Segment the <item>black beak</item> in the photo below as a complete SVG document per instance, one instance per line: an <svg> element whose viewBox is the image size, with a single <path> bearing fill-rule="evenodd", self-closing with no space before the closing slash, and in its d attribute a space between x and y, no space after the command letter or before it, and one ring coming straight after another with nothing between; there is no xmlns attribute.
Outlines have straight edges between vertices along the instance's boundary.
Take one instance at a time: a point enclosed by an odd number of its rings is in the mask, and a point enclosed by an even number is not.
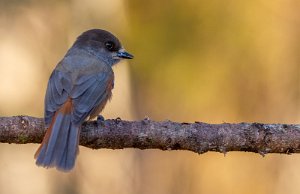
<svg viewBox="0 0 300 194"><path fill-rule="evenodd" d="M120 58L129 59L133 59L134 57L134 56L130 54L125 51L118 51L117 56Z"/></svg>

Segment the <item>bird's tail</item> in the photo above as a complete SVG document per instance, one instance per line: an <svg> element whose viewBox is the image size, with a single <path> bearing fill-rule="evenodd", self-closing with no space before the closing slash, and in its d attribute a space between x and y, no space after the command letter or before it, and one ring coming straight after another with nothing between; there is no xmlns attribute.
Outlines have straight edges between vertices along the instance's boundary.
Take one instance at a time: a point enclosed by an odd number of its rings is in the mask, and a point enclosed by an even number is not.
<svg viewBox="0 0 300 194"><path fill-rule="evenodd" d="M72 103L66 102L56 113L52 120L52 121L47 131L42 143L38 149L35 154L36 164L45 168L56 167L58 170L67 171L71 170L74 167L77 154L78 154L78 147L80 126L76 125L72 123L72 118L71 113L72 107Z"/></svg>

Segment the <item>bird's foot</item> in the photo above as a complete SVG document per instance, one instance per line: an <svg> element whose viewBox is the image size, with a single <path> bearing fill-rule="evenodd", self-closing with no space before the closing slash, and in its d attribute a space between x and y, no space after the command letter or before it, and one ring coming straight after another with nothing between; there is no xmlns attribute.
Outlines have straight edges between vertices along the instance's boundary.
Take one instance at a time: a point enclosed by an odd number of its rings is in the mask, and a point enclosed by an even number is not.
<svg viewBox="0 0 300 194"><path fill-rule="evenodd" d="M105 119L102 115L98 115L97 118L97 124L103 126L104 126L104 123Z"/></svg>

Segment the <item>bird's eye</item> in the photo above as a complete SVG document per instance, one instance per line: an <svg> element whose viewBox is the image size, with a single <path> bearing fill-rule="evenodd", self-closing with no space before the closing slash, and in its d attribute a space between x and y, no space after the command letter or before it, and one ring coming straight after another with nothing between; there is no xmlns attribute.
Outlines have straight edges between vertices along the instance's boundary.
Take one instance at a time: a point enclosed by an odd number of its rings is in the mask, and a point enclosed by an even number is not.
<svg viewBox="0 0 300 194"><path fill-rule="evenodd" d="M112 51L114 48L114 43L110 41L109 41L105 43L106 48L110 51Z"/></svg>

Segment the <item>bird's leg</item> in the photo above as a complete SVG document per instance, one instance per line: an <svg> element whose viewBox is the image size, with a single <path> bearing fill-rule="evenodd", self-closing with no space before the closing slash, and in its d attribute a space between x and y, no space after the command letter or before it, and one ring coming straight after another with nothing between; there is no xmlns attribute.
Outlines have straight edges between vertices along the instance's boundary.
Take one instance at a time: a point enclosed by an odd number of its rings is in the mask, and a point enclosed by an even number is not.
<svg viewBox="0 0 300 194"><path fill-rule="evenodd" d="M104 123L105 119L102 115L98 115L97 118L97 124L100 125L104 126Z"/></svg>

